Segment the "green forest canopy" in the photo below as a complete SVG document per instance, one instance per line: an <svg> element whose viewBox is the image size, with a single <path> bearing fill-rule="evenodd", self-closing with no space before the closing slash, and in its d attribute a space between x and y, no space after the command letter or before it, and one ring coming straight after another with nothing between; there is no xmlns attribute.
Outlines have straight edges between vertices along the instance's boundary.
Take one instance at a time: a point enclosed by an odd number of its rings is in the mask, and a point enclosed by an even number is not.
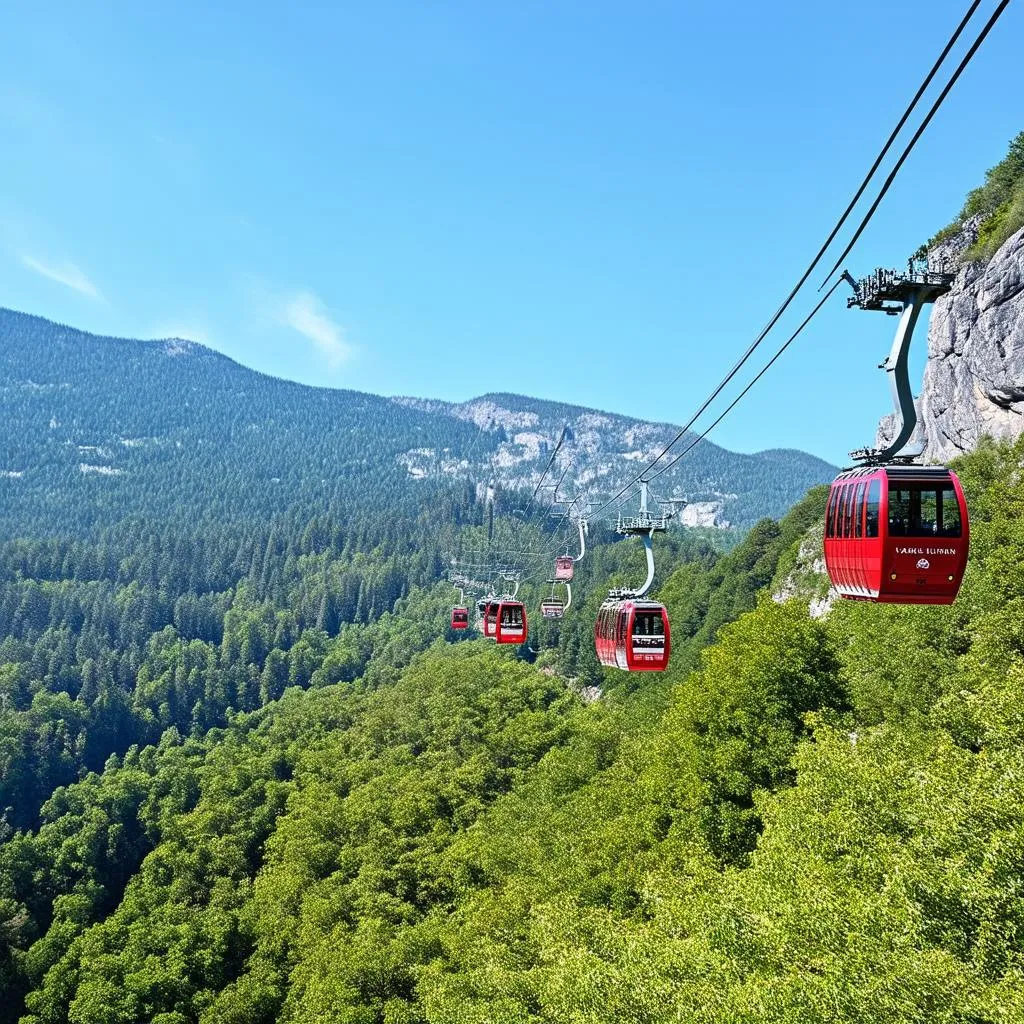
<svg viewBox="0 0 1024 1024"><path fill-rule="evenodd" d="M155 730L54 791L0 847L0 924L4 937L0 1019L33 1022L474 1022L1015 1021L1024 1016L1020 936L1024 806L1024 723L1018 698L1024 664L1024 443L983 446L957 466L972 506L972 557L960 599L951 609L841 604L816 621L801 600L772 601L824 502L818 490L780 524L762 522L727 556L697 545L668 547L674 567L661 588L680 638L667 678L639 680L588 665L586 633L549 634L535 665L488 644L443 637L447 591L414 584L392 609L351 625L303 625L284 615L290 596L359 554L271 545L258 557L240 551L237 580L191 611L192 640L154 614L137 638L139 687L122 709L129 739L136 714ZM101 741L82 695L86 660L103 661L102 622L114 650L133 617L85 619L68 592L55 612L53 587L90 595L103 560L80 546L63 576L53 547L8 552L5 588L39 587L49 597L47 627L68 633L53 662L33 667L43 605L7 657L5 714L5 758L20 749L75 766ZM588 595L639 565L630 546L601 544ZM136 578L111 584L113 608L128 607L129 593L148 596ZM209 688L211 720L185 720L189 701ZM585 704L576 687L585 679L604 686L604 699Z"/></svg>

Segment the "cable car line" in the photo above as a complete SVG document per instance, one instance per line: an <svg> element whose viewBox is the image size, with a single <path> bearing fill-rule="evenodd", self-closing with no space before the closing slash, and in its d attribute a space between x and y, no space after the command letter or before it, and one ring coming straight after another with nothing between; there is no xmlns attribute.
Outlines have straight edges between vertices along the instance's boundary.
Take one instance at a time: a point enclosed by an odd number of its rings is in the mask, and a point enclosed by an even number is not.
<svg viewBox="0 0 1024 1024"><path fill-rule="evenodd" d="M825 243L803 273L797 283L772 317L740 358L685 425L655 458L629 483L597 510L596 516L641 481L690 429L736 375L786 311L817 265L845 222L867 184L892 144L890 137L858 192L857 196L840 217ZM859 238L913 145L921 135L934 114L1010 0L1001 0L999 6L987 23L950 80L889 177L883 191L861 223L853 242ZM934 76L978 6L980 0L974 0L965 17L958 26L902 118L900 128L905 123L922 93ZM852 242L837 263L837 268L852 248ZM834 267L824 282L835 272Z"/></svg>
<svg viewBox="0 0 1024 1024"><path fill-rule="evenodd" d="M544 479L550 470L555 460L564 440L568 426L564 424L561 433L546 467L531 496L523 515L524 521L540 489Z"/></svg>
<svg viewBox="0 0 1024 1024"><path fill-rule="evenodd" d="M885 466L899 447L898 442L879 453L875 464L840 474L830 492L825 528L827 569L841 596L878 601L946 604L954 601L963 574L969 538L966 503L955 475L948 470ZM641 516L617 519L616 532L642 535L648 563L648 577L640 589L610 592L595 624L595 643L600 663L629 670L660 670L667 666L670 649L669 623L664 605L643 600L654 578L653 531L666 529L668 516L653 517L647 510L648 482L664 474L701 443L743 399L813 320L848 274L837 279L791 335L710 425L653 475L649 475L726 389L780 320L836 238L948 56L981 4L973 1L825 241L772 318L684 426L639 474L596 510L595 518L641 484ZM514 564L494 572L491 543L494 527L488 529L488 563L492 579L515 583L514 591L480 601L484 634L502 643L525 643L528 635L525 604L515 600L521 584L538 576L541 570L526 574L526 561L544 556L524 549L512 552ZM943 87L897 160L846 247L821 284L821 291L856 245L919 140L1011 0L1001 0ZM550 600L541 603L543 617L561 618L567 606L553 597L559 580L569 589L573 560L568 554L556 560ZM568 428L566 423L514 531L521 531L564 442ZM452 628L463 628L469 611L459 606L452 613ZM569 527L576 497L561 515L561 529ZM921 556L912 570L892 555ZM570 467L567 463L553 489L554 501ZM868 552L864 538L883 538ZM900 545L893 537L922 539ZM943 537L926 547L925 537ZM882 564L893 569L885 581ZM580 521L581 552L583 556L583 525ZM933 558L938 566L929 576Z"/></svg>
<svg viewBox="0 0 1024 1024"><path fill-rule="evenodd" d="M654 480L669 470L706 438L737 405L797 338L843 282L845 278L838 278L810 313L758 373L711 424L667 464L648 479Z"/></svg>
<svg viewBox="0 0 1024 1024"><path fill-rule="evenodd" d="M513 535L521 533L536 497L553 465L562 446L568 430L568 424L564 424L561 432L547 464L536 485L526 506L516 518L516 523L512 529ZM512 556L513 563L512 571L521 576L524 569L522 555L536 554L538 561L551 557L548 553L532 553L522 549L518 550L498 549L498 554ZM489 537L488 556L492 555L493 549ZM493 478L494 459L492 452L491 464L491 474ZM493 558L489 558L489 565L493 565Z"/></svg>
<svg viewBox="0 0 1024 1024"><path fill-rule="evenodd" d="M500 644L518 644L524 642L528 634L526 606L516 599L520 586L545 572L554 554L562 547L560 532L567 530L570 524L569 513L577 499L573 500L561 516L562 524L553 531L556 538L556 546L540 553L523 549L513 550L499 549L497 553L503 556L512 556L509 564L495 565L493 557L486 563L475 563L452 559L452 565L469 570L482 569L492 577L488 589L489 596L476 602L481 614L481 631L485 637L496 640ZM469 609L463 605L464 595L460 587L460 604L452 608L450 625L453 630L468 629ZM498 598L495 584L502 581L515 583L511 594L507 588L501 588L504 595ZM527 575L524 570L523 560L533 560L540 568ZM565 435L564 429L544 475L549 471ZM530 502L536 496L543 481L543 475ZM571 595L561 611L571 603Z"/></svg>
<svg viewBox="0 0 1024 1024"><path fill-rule="evenodd" d="M555 446L526 506L513 532L520 533L525 526L530 511L534 502L554 464L565 440L568 430L568 424L564 424ZM527 575L523 557L516 558L515 571L518 592L518 585L539 576L544 570L544 563L550 564L553 553L561 546L559 542L555 548L543 553L537 553L537 560L533 563L542 567ZM526 636L526 611L522 602L513 602L507 608L500 608L495 613L502 621L510 615L523 623L523 641ZM485 635L492 635L500 642L519 642L512 639L519 635L514 628L503 630L499 622L495 632L488 634L487 630L492 625L489 611L485 610L484 617ZM554 488L555 495L569 468L567 464ZM507 634L511 638L503 641L502 636ZM568 511L561 518L567 522ZM521 551L516 554L525 555L526 551ZM555 530L557 536L558 526Z"/></svg>
<svg viewBox="0 0 1024 1024"><path fill-rule="evenodd" d="M519 556L530 559L542 557L546 557L548 550L536 551L525 549L503 548L494 548L493 553L497 556L507 556L514 561L511 556ZM493 558L483 562L468 562L464 559L457 560L461 565L481 568L493 565L495 560ZM479 549L471 549L465 554L487 554Z"/></svg>
<svg viewBox="0 0 1024 1024"><path fill-rule="evenodd" d="M490 427L494 422L493 418L487 420L486 426L482 426L474 423L478 428L478 432L465 456L463 456L467 463L467 472L472 475L472 464L471 459L479 445L482 438L488 432Z"/></svg>
<svg viewBox="0 0 1024 1024"><path fill-rule="evenodd" d="M543 552L533 552L521 551L516 553L527 557L534 565L540 566L533 571L521 577L521 582L525 583L548 574L548 567L556 553L563 545L559 538L554 546ZM563 523L561 529L567 533L571 522L566 511L561 516ZM515 567L521 571L525 571L522 566L522 560L518 560Z"/></svg>
<svg viewBox="0 0 1024 1024"><path fill-rule="evenodd" d="M501 556L507 556L512 564L524 559L535 560L549 559L562 545L560 540L553 547L540 551L527 549L505 548L493 548L488 551L481 549L469 549L463 553L465 557L451 560L452 564L457 564L464 568L487 569L492 567L495 563L493 558L483 562L474 562L466 561L469 555L484 555L491 553ZM562 513L560 517L563 521L567 519L566 513ZM567 526L563 525L561 529L566 530ZM554 532L559 531L557 526Z"/></svg>
<svg viewBox="0 0 1024 1024"><path fill-rule="evenodd" d="M553 494L553 499L556 504L560 503L558 497L558 489L561 485L572 463L572 458L566 464L560 477L556 484L554 485ZM573 504L574 504L577 499L573 499Z"/></svg>
<svg viewBox="0 0 1024 1024"><path fill-rule="evenodd" d="M825 278L820 287L822 288L843 262L859 239L896 177L903 164L951 90L978 50L993 27L1009 4L1011 0L1001 0L998 5L934 102L917 130L906 146L884 183L878 195L865 215L850 241Z"/></svg>
<svg viewBox="0 0 1024 1024"><path fill-rule="evenodd" d="M973 0L968 10L936 60L889 136L857 190L853 198L837 222L815 259L814 265L820 260L863 195L882 162L906 124L918 103L980 5L981 0Z"/></svg>

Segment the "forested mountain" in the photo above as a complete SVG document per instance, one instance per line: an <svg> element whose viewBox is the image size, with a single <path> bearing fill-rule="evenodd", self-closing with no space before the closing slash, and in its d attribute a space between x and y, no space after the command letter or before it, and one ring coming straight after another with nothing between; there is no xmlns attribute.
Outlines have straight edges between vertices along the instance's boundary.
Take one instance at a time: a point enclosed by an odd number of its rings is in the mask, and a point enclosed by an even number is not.
<svg viewBox="0 0 1024 1024"><path fill-rule="evenodd" d="M0 522L8 532L39 536L100 527L128 514L174 519L199 517L214 524L270 517L290 510L350 512L390 504L403 513L438 493L440 484L423 480L413 489L398 456L415 444L468 450L481 439L475 427L415 412L373 395L308 387L258 374L200 345L178 340L148 343L97 337L33 317L0 309L0 410L4 428L0 436Z"/></svg>
<svg viewBox="0 0 1024 1024"><path fill-rule="evenodd" d="M395 399L403 405L473 423L487 431L499 432L500 443L488 458L487 475L506 486L535 486L564 428L566 437L555 463L555 472L563 479L562 494L588 494L605 499L634 478L639 470L659 455L678 433L677 426L642 421L572 405L507 394L491 394L459 404L413 399ZM704 440L657 480L658 494L687 500L681 515L684 524L706 526L749 525L762 515L779 516L812 485L832 479L836 469L813 456L794 450L767 450L751 455L732 453ZM437 454L426 449L405 456L412 472L427 474L439 472ZM695 437L691 433L678 442L677 452L687 448Z"/></svg>
<svg viewBox="0 0 1024 1024"><path fill-rule="evenodd" d="M726 556L681 533L662 538L662 587L676 634L671 668L659 679L597 669L586 633L603 588L639 567L635 545L601 543L581 566L581 609L533 634L536 657L446 633L447 590L414 587L388 611L347 624L323 611L362 570L364 594L374 566L338 534L310 530L267 544L213 538L201 552L154 533L104 542L11 542L1 563L5 607L1 752L10 822L0 846L0 1020L87 1024L218 1022L586 1022L1012 1022L1024 1016L1021 947L1024 723L1019 713L1024 542L1024 445L986 445L956 465L972 507L972 562L953 608L841 605L815 620L803 599L775 600L799 562L814 564L807 538L823 513L824 489L816 489L780 523L761 522ZM582 685L597 683L602 698L586 700Z"/></svg>
<svg viewBox="0 0 1024 1024"><path fill-rule="evenodd" d="M637 472L638 460L660 447L676 428L511 396L492 396L457 407L416 400L392 400L346 390L313 388L258 374L200 345L185 341L141 342L97 337L21 313L0 309L0 527L9 534L44 536L51 532L86 531L127 515L200 518L216 524L253 518L265 519L298 509L347 515L372 508L408 512L442 495L492 482L505 489L535 486L564 425L571 427L557 466L567 482L606 496ZM661 492L694 501L691 523L749 525L762 515L781 515L809 486L829 478L833 468L801 452L775 451L746 457L705 443L661 481Z"/></svg>
<svg viewBox="0 0 1024 1024"><path fill-rule="evenodd" d="M659 713L671 685L724 623L748 607L820 501L781 527L766 521L724 558L696 535L677 532L658 540L661 561L675 612L675 676L648 680L634 696L635 681L600 672L589 630L604 591L641 571L639 546L598 537L576 580L579 613L561 622L534 623L525 663L447 630L451 588L438 583L441 524L452 512L441 507L392 536L322 516L264 527L122 524L87 540L11 541L0 547L0 929L0 1020L110 1020L277 1019L289 981L280 974L273 990L257 977L254 1006L243 975L264 925L242 925L253 881L299 778L332 764L366 803L366 813L330 808L323 827L354 831L343 874L359 884L337 909L371 930L419 920L437 900L451 902L444 850L489 806L525 780L530 769L572 736L585 687L596 685L631 718ZM498 521L491 540L501 546L550 544L539 525ZM485 526L464 525L454 542L466 548L487 543ZM437 878L421 877L420 855L437 860ZM168 887L160 896L145 889L155 869ZM402 1019L400 1001L386 995L387 1019ZM534 610L542 591L527 582L522 594ZM259 952L282 971L286 963L269 947ZM190 879L172 846L193 862ZM372 942L360 956L381 953ZM115 974L96 971L102 959Z"/></svg>
<svg viewBox="0 0 1024 1024"><path fill-rule="evenodd" d="M30 1024L294 1024L330 1021L418 1024L577 1024L932 1021L1002 1024L1024 1017L1020 911L1024 728L1017 709L1024 668L1020 566L1024 559L1024 447L985 445L957 465L972 508L972 564L952 609L836 605L825 619L809 615L825 488L815 488L780 521L762 520L724 554L721 532L673 529L657 538L658 592L672 615L673 663L658 677L602 670L594 659L592 624L603 594L643 573L641 546L596 526L564 621L538 620L546 558L566 541L555 519L495 514L472 480L408 480L406 427L391 427L397 469L376 475L352 459L350 481L390 480L395 514L383 518L340 486L320 503L296 474L292 504L276 507L235 457L196 439L186 412L168 413L171 434L150 434L128 400L110 390L107 412L78 403L61 442L43 446L45 517L0 547L0 1021ZM448 630L448 560L515 552L523 559L530 642L507 651ZM155 394L163 365L193 367L197 395L222 371L247 386L280 386L202 350L173 357L165 347L127 345ZM365 399L441 442L452 429L481 444L481 431L454 414ZM200 404L213 434L242 445L252 423L215 412L230 403L216 388ZM103 415L122 439L171 438L99 452L79 451ZM224 475L196 494L172 484L179 466ZM41 374L21 378L17 409L58 384ZM275 419L297 432L306 408L298 398ZM74 512L59 481L72 493L109 495ZM327 413L352 395L312 391ZM132 473L153 485L130 504ZM85 492L94 484L126 484L125 491ZM31 514L28 503L7 512L10 523Z"/></svg>

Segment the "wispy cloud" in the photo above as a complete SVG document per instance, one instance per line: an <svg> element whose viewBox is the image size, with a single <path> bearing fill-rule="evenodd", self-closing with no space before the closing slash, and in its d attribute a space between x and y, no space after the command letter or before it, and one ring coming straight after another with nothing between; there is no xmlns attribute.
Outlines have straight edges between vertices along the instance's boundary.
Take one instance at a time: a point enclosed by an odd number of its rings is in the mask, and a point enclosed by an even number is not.
<svg viewBox="0 0 1024 1024"><path fill-rule="evenodd" d="M92 299L100 301L104 298L97 288L84 272L73 264L67 263L57 266L47 264L27 254L21 254L21 262L25 267L51 280L63 285Z"/></svg>
<svg viewBox="0 0 1024 1024"><path fill-rule="evenodd" d="M332 319L323 303L315 293L305 290L285 298L280 307L279 320L308 339L323 353L332 367L337 368L350 359L354 351L353 347L345 338L343 328Z"/></svg>

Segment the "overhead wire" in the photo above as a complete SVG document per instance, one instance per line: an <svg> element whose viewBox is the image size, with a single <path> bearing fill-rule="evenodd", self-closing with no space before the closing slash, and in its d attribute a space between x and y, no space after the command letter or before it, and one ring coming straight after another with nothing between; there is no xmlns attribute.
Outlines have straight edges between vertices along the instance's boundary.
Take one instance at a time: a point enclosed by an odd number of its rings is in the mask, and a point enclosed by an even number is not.
<svg viewBox="0 0 1024 1024"><path fill-rule="evenodd" d="M558 522L554 528L553 533L555 540L554 546L543 552L528 553L533 556L532 563L537 567L531 572L527 572L526 568L520 565L521 571L527 574L520 577L520 583L526 583L536 579L541 576L545 576L551 573L551 562L563 545L561 540L568 537L568 532L571 525L570 514L571 509L579 499L577 495L565 510L556 517Z"/></svg>
<svg viewBox="0 0 1024 1024"><path fill-rule="evenodd" d="M560 523L562 531L566 531L568 524L568 512L577 500L575 498L568 508L559 516L553 532L556 538L556 544L532 563L536 566L540 566L521 578L520 582L527 582L545 573L546 567L554 557L561 546L561 541L558 535ZM522 521L525 525L527 515L560 451L568 431L568 424L565 424L545 469L535 488L530 500L522 515ZM570 463L567 463L558 481L554 486L554 493L557 497L557 490L567 474ZM527 572L527 566L521 566L522 572Z"/></svg>
<svg viewBox="0 0 1024 1024"><path fill-rule="evenodd" d="M849 254L867 226L909 155L955 84L1011 1L1001 0L996 8L932 105L925 117L899 157L874 201L862 220L848 244L823 281L819 289L824 287Z"/></svg>
<svg viewBox="0 0 1024 1024"><path fill-rule="evenodd" d="M1011 0L1002 0L960 63L907 146L848 246L820 287L824 288L830 276L835 272L852 249L895 178L896 174L943 100L1007 6ZM648 479L654 480L669 470L706 438L735 407L764 375L809 323L845 279L841 276L833 284L808 316L758 373L736 397L717 419L672 460ZM976 2L967 16L977 7Z"/></svg>
<svg viewBox="0 0 1024 1024"><path fill-rule="evenodd" d="M780 319L838 234L918 103L980 4L980 0L974 0L897 124L847 207L802 276L771 319L740 359L712 392L689 421L648 465L635 478L604 504L590 518L595 519L611 505L622 500L692 427L732 380ZM844 251L822 283L823 288L858 241L915 145L1011 0L1001 0L935 101L902 153ZM706 438L753 388L803 331L832 295L841 282L839 278L791 335L718 417L667 464L648 479L656 479L674 466ZM564 426L561 436L523 514L524 520L557 456L567 431ZM556 492L568 469L567 465L555 487ZM525 581L539 575L539 570L520 580ZM562 518L568 520L568 508Z"/></svg>
<svg viewBox="0 0 1024 1024"><path fill-rule="evenodd" d="M494 422L493 418L487 420L486 425L481 425L473 421L478 428L476 436L471 444L469 449L463 457L467 462L469 471L472 472L471 458L475 453L484 435L489 432L489 428Z"/></svg>
<svg viewBox="0 0 1024 1024"><path fill-rule="evenodd" d="M734 378L778 322L808 279L843 226L924 93L979 6L981 0L973 0L967 12L946 44L885 143L849 204L839 218L819 250L775 313L736 363L702 403L696 412L652 461L632 480L596 511L597 516L645 477L684 436ZM932 109L890 177L889 184L935 112L1010 0L1001 0L999 7L982 31ZM880 196L862 223L854 240L860 236L881 200ZM852 242L839 262L848 255Z"/></svg>
<svg viewBox="0 0 1024 1024"><path fill-rule="evenodd" d="M553 493L553 498L556 503L558 503L558 489L561 485L569 469L574 462L571 458L565 462L566 464L559 479L554 486ZM574 504L576 499L574 499Z"/></svg>
<svg viewBox="0 0 1024 1024"><path fill-rule="evenodd" d="M656 479L670 469L705 439L737 405L797 338L826 303L843 281L840 277L819 301L809 314L757 374L714 421L685 448L656 473L651 476L650 480Z"/></svg>
<svg viewBox="0 0 1024 1024"><path fill-rule="evenodd" d="M546 467L539 480L523 513L523 517L524 523L527 515L542 485L544 480L551 468L563 443L568 428L568 424L564 424L561 433Z"/></svg>
<svg viewBox="0 0 1024 1024"><path fill-rule="evenodd" d="M546 571L550 571L550 565L557 552L562 546L562 536L567 535L568 525L568 518L564 513L560 518L561 526L556 526L554 536L555 544L543 553L538 553L531 559L526 559L536 566L540 566L524 578L524 582L537 576Z"/></svg>
<svg viewBox="0 0 1024 1024"><path fill-rule="evenodd" d="M502 566L502 571L509 573L520 573L523 569L523 561L530 561L534 564L552 556L547 552L529 552L525 549L494 549L489 546L488 554L494 553L499 555L510 556L511 566ZM568 423L564 425L546 466L533 491L525 509L521 511L522 520L517 519L517 529L513 532L520 532L525 523L534 502L563 445L568 429ZM480 564L475 567L491 570L494 565L493 558L485 565ZM568 469L567 465L555 488L562 482ZM493 453L490 466L493 474ZM536 563L529 557L535 555ZM477 553L472 551L465 554Z"/></svg>

